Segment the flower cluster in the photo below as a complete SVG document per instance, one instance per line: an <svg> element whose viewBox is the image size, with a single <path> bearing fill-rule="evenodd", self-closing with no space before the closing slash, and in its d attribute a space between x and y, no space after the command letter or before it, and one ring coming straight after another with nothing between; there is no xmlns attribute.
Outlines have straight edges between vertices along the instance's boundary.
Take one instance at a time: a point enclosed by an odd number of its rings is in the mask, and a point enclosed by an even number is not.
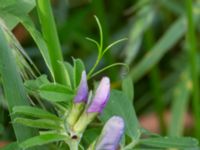
<svg viewBox="0 0 200 150"><path fill-rule="evenodd" d="M87 127L99 113L101 113L105 107L110 95L110 79L107 77L103 77L100 82L92 99L91 102L88 102L88 93L87 76L85 71L83 71L82 74L81 80L77 90L77 93L74 99L72 108L67 118L67 120L68 126L71 132L71 135L76 135L81 136L84 131ZM122 118L115 116L110 119L106 124L99 139L96 142L96 149L101 150L99 149L111 150L115 150L118 145L122 135L123 135L124 129L124 122Z"/></svg>

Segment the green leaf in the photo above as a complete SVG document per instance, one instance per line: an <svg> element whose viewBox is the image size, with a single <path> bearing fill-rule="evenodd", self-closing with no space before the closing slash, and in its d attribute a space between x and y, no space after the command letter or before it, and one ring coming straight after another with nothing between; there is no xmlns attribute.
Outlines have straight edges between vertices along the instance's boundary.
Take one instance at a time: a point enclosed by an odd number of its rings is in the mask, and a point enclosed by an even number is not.
<svg viewBox="0 0 200 150"><path fill-rule="evenodd" d="M160 39L156 44L144 57L130 72L130 74L133 79L133 81L137 81L138 80L150 70L154 65L158 63L163 56L177 43L184 34L186 30L186 21L184 17L180 17L175 23L174 22L171 26Z"/></svg>
<svg viewBox="0 0 200 150"><path fill-rule="evenodd" d="M20 22L17 16L26 15L35 7L35 0L4 0L0 0L0 18L2 18L11 31L11 29L12 29Z"/></svg>
<svg viewBox="0 0 200 150"><path fill-rule="evenodd" d="M123 63L114 63L112 64L107 66L97 71L91 75L88 74L88 79L90 79L95 76L103 72L104 71L116 66L123 66L127 68L128 71L129 69L129 68L127 64Z"/></svg>
<svg viewBox="0 0 200 150"><path fill-rule="evenodd" d="M44 84L50 83L49 80L48 80L46 75L41 75L41 76L37 78L34 80L26 80L24 84L27 89L31 91L36 91Z"/></svg>
<svg viewBox="0 0 200 150"><path fill-rule="evenodd" d="M54 82L55 81L64 85L68 85L67 80L65 74L65 72L63 66L60 65L59 62L63 62L63 56L61 47L58 36L55 22L51 6L51 1L47 0L37 0L36 3L37 12L39 19L41 27L43 37L45 41L48 48L48 52L50 60L51 68L52 69L51 72L54 78Z"/></svg>
<svg viewBox="0 0 200 150"><path fill-rule="evenodd" d="M48 51L48 49L44 39L43 38L41 34L36 28L34 25L33 21L31 20L29 16L25 15L26 16L18 16L20 21L26 29L30 34L37 45L39 49L41 54L42 54L44 60L50 72L53 79L54 79L54 76L52 67L49 54Z"/></svg>
<svg viewBox="0 0 200 150"><path fill-rule="evenodd" d="M19 42L14 35L8 28L5 24L4 21L3 23L0 17L0 25L2 28L7 38L9 44L15 57L17 65L19 66L20 74L21 75L23 79L28 79L30 77L35 77L35 70L38 74L39 72L37 68L34 64L32 60L30 58L26 53L22 46L21 46Z"/></svg>
<svg viewBox="0 0 200 150"><path fill-rule="evenodd" d="M154 8L148 6L144 6L140 11L138 17L137 15L134 21L134 25L133 23L128 39L128 42L125 48L125 53L126 57L125 59L125 63L130 64L135 58L139 50L141 45L144 32L151 26L154 20L155 16L155 11L153 11Z"/></svg>
<svg viewBox="0 0 200 150"><path fill-rule="evenodd" d="M128 98L129 97L122 92L117 90L112 90L111 93L110 98L104 110L102 116L101 114L100 119L104 121L105 122L111 117L114 115L120 116L124 119L126 127L126 134L132 138L134 140L138 140L140 133L139 126L135 111L132 105L132 101Z"/></svg>
<svg viewBox="0 0 200 150"><path fill-rule="evenodd" d="M55 120L45 119L38 119L32 120L34 119L19 118L20 117L16 118L13 122L14 123L22 124L22 125L34 128L46 129L50 129L59 130L61 128L60 124L61 122Z"/></svg>
<svg viewBox="0 0 200 150"><path fill-rule="evenodd" d="M68 81L68 86L72 88L71 89L75 88L74 85L74 69L70 63L66 62L61 62L61 65L63 65L65 70L65 73L67 77L66 77Z"/></svg>
<svg viewBox="0 0 200 150"><path fill-rule="evenodd" d="M63 85L59 84L49 83L50 84L45 84L40 87L39 90L39 95L43 98L51 102L68 102L72 99L74 95L73 91L72 91L67 87Z"/></svg>
<svg viewBox="0 0 200 150"><path fill-rule="evenodd" d="M5 0L0 0L0 2L2 5L0 7L0 18L3 18L4 21L9 28L10 30L20 22L24 25L27 30L31 35L39 48L40 51L51 74L53 78L55 78L54 77L51 64L47 46L41 34L35 27L32 21L28 15L28 12L32 10L35 6L35 0L28 0L30 1L24 0L9 0L3 1Z"/></svg>
<svg viewBox="0 0 200 150"><path fill-rule="evenodd" d="M22 80L20 77L16 63L12 52L5 37L4 33L0 27L0 72L2 80L5 95L8 105L9 113L12 114L12 110L14 106L27 105L29 105L29 101L27 97L27 93L25 91ZM35 135L35 130L30 129L20 125L13 125L15 134L18 141L21 141L28 138L29 137L33 137L31 136ZM13 121L14 120L16 116L11 116L11 120Z"/></svg>
<svg viewBox="0 0 200 150"><path fill-rule="evenodd" d="M133 101L134 97L134 91L133 82L131 78L129 77L125 77L127 78L123 79L122 84L122 88L123 92L127 95L130 100Z"/></svg>
<svg viewBox="0 0 200 150"><path fill-rule="evenodd" d="M55 115L44 110L39 108L28 106L15 106L13 109L13 114L17 114L24 115L31 117L38 118L46 119L50 119L59 121L61 119L59 118Z"/></svg>
<svg viewBox="0 0 200 150"><path fill-rule="evenodd" d="M181 73L181 77L178 84L176 86L174 90L174 93L173 98L174 98L172 102L172 111L171 119L169 127L169 136L180 136L183 134L184 126L184 122L185 114L187 111L187 107L189 99L189 97L191 90L190 83L191 85L191 80L189 74L189 69L185 70Z"/></svg>
<svg viewBox="0 0 200 150"><path fill-rule="evenodd" d="M196 139L188 137L179 137L181 138L175 137L161 137L157 138L153 138L141 139L139 143L143 145L149 146L157 148L190 148L197 147L198 145L198 141Z"/></svg>
<svg viewBox="0 0 200 150"><path fill-rule="evenodd" d="M181 4L177 1L173 1L163 0L159 2L161 2L161 6L162 5L168 9L172 12L177 15L181 15L186 12L185 11L185 10L183 6L184 6L184 3Z"/></svg>
<svg viewBox="0 0 200 150"><path fill-rule="evenodd" d="M102 55L106 55L105 54L109 49L118 44L126 40L129 40L126 38L125 38L115 41L106 47L103 51Z"/></svg>
<svg viewBox="0 0 200 150"><path fill-rule="evenodd" d="M79 84L81 80L82 73L85 69L84 63L83 63L81 59L75 59L73 60L74 64L74 86L75 88L78 87Z"/></svg>
<svg viewBox="0 0 200 150"><path fill-rule="evenodd" d="M40 145L42 145L54 142L63 141L65 141L69 138L67 136L58 134L44 134L42 135L36 136L32 138L30 138L25 141L21 143L20 142L20 147L24 149Z"/></svg>

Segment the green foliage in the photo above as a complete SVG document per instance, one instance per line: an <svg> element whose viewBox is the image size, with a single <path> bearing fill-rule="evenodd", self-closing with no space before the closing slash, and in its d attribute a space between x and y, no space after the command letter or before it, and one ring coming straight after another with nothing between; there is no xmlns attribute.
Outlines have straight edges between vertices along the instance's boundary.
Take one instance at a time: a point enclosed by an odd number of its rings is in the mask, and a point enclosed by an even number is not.
<svg viewBox="0 0 200 150"><path fill-rule="evenodd" d="M199 37L194 35L197 28L194 24L199 24L199 1L186 0L187 6L176 0L154 0L122 1L118 3L111 1L105 3L100 0L95 0L80 6L79 1L69 1L69 6L63 0L55 1L53 12L49 0L37 0L35 5L35 0L0 0L0 82L3 86L5 97L1 98L2 112L9 110L12 123L18 143L13 143L4 148L5 150L18 149L28 149L37 146L48 144L47 149L70 149L74 150L78 148L85 149L95 142L98 138L104 123L114 115L121 116L125 121L125 134L119 148L123 150L168 149L174 148L179 149L195 150L199 149L197 140L189 137L184 137L184 115L190 108L196 118L194 132L188 132L189 136L199 136L199 111L198 104L199 64L198 60L199 52L195 50L200 46L196 41ZM93 86L92 81L103 75L110 76L112 83L112 89L110 97L105 109L98 119L94 120L83 134L77 135L73 132L73 128L67 122L67 117L74 106L73 99L76 94L81 78L81 74L85 69L88 73L89 86ZM33 39L43 58L48 71L40 66L41 71L49 74L36 77L37 68L10 31L19 23L22 24ZM168 130L169 137L163 137L141 128L138 120L141 114L151 112L155 109L159 118L159 123L162 131ZM1 114L0 121L0 133L10 131L6 126L9 120L1 118L6 116ZM36 54L35 46L28 45L27 52L31 54L37 65L40 55ZM93 39L98 37L91 33L96 27L92 22L91 13L96 14L95 19L98 27L99 41ZM167 129L164 123L163 112L171 111L171 120ZM95 38L85 38L97 46L98 53L95 59L96 53L90 45L84 39L86 32ZM87 104L78 106L82 114L91 101ZM126 73L124 68L109 70L115 66L128 67ZM193 105L190 107L190 97L193 97ZM41 31L37 29L40 22ZM93 98L91 91L89 100ZM37 128L41 131L37 136ZM148 79L152 80L149 87ZM108 44L109 40L115 42ZM73 55L72 65L70 62ZM29 12L33 10L30 17ZM92 118L97 115L93 113ZM149 37L149 30L152 34ZM186 35L186 40L182 38ZM53 14L55 12L55 21ZM121 87L121 91L117 90Z"/></svg>
<svg viewBox="0 0 200 150"><path fill-rule="evenodd" d="M185 113L187 109L187 105L189 100L189 95L191 91L191 86L190 88L191 80L189 77L189 73L188 70L181 73L180 81L177 85L174 90L174 100L172 104L172 115L171 122L169 128L169 135L172 136L181 136L183 132L184 126L184 119Z"/></svg>
<svg viewBox="0 0 200 150"><path fill-rule="evenodd" d="M50 1L44 0L36 0L38 14L41 25L42 30L42 34L48 48L48 54L50 59L50 63L52 67L53 77L54 81L55 81L62 84L67 84L66 78L65 76L64 69L60 64L59 66L59 61L63 61L63 57L61 48L58 37L54 19L51 7Z"/></svg>
<svg viewBox="0 0 200 150"><path fill-rule="evenodd" d="M156 148L194 148L198 146L198 141L195 139L187 137L188 138L184 137L180 138L175 137L173 138L169 137L171 138L165 137L159 137L157 138L151 138L140 140L140 144L153 147Z"/></svg>
<svg viewBox="0 0 200 150"><path fill-rule="evenodd" d="M138 80L155 65L174 44L183 36L186 30L185 18L180 17L175 23L174 22L171 26L166 32L159 40L154 46L144 57L130 72L130 74L132 77L134 81L136 81Z"/></svg>
<svg viewBox="0 0 200 150"><path fill-rule="evenodd" d="M9 0L3 1L5 0L0 0L1 5L0 8L0 16L4 21L8 27L9 29L13 29L20 21L19 18L23 16L28 14L35 6L35 0L28 0L30 1L22 0Z"/></svg>
<svg viewBox="0 0 200 150"><path fill-rule="evenodd" d="M127 45L126 46L124 51L125 51L126 58L125 59L125 63L130 64L131 64L132 60L133 62L135 58L136 57L141 46L144 32L149 28L151 28L151 24L152 25L155 18L155 11L154 11L152 6L149 6L147 5L139 11L136 17L138 18L137 21L135 21L130 30L128 41Z"/></svg>
<svg viewBox="0 0 200 150"><path fill-rule="evenodd" d="M44 135L40 135L29 139L21 143L20 146L21 147L24 149L25 149L35 146L42 145L54 142L63 141L61 140L65 140L68 138L64 135L56 134L42 134Z"/></svg>
<svg viewBox="0 0 200 150"><path fill-rule="evenodd" d="M80 82L82 73L85 69L85 67L82 61L83 60L77 59L72 60L75 62L73 62L74 64L74 72L73 70L74 74L74 87L78 87L78 86Z"/></svg>
<svg viewBox="0 0 200 150"><path fill-rule="evenodd" d="M22 124L22 125L34 128L45 129L49 129L56 130L60 129L60 126L58 121L46 119L34 119L36 120L31 119L27 119L18 117L19 118L17 118L13 121L14 125L15 123L18 124Z"/></svg>
<svg viewBox="0 0 200 150"><path fill-rule="evenodd" d="M27 99L25 90L23 86L22 80L17 69L16 63L14 59L13 55L7 41L4 33L2 29L0 27L0 46L0 73L3 81L3 85L6 98L8 103L8 107L10 114L12 113L12 109L14 106L21 105L29 105L28 99ZM30 137L34 135L34 130L32 130L26 127L24 127L20 125L13 125L14 129L17 139L19 142ZM12 116L11 118L13 121L16 117L17 116Z"/></svg>
<svg viewBox="0 0 200 150"><path fill-rule="evenodd" d="M40 87L38 91L39 91L39 95L46 100L50 101L51 102L65 102L69 101L68 102L72 99L74 95L73 91L69 89L69 88L65 86L60 84L50 83L49 84L45 84L41 86Z"/></svg>
<svg viewBox="0 0 200 150"><path fill-rule="evenodd" d="M13 109L13 114L18 114L25 115L31 117L45 119L49 119L60 121L60 118L59 118L55 115L44 110L36 107L26 106L15 106Z"/></svg>
<svg viewBox="0 0 200 150"><path fill-rule="evenodd" d="M104 49L103 40L104 42L103 37L103 33L101 25L99 19L95 16L94 16L98 26L99 30L100 41L98 42L95 40L87 37L86 39L90 41L96 45L97 47L98 52L98 56L95 63L91 69L88 74L88 76L89 80L92 76L93 77L103 71L111 67L118 65L125 65L122 63L115 63L104 68L93 74L93 73L100 62L102 58L109 49L115 45L125 40L127 40L126 38L118 40L112 43L105 48Z"/></svg>
<svg viewBox="0 0 200 150"><path fill-rule="evenodd" d="M48 68L50 72L52 77L54 76L52 66L50 59L50 57L48 51L47 45L40 32L37 30L32 21L29 17L29 16L26 15L19 18L20 21L23 25L28 31L37 45L40 51L41 55L42 55L46 65L47 65Z"/></svg>
<svg viewBox="0 0 200 150"><path fill-rule="evenodd" d="M135 112L134 108L132 106L132 102L130 98L127 95L120 91L116 90L112 90L111 92L110 99L108 102L104 111L100 118L105 122L112 116L117 115L115 116L120 116L125 120L126 128L126 134L132 138L132 140L133 140L137 141L140 136L140 132L139 125Z"/></svg>
<svg viewBox="0 0 200 150"><path fill-rule="evenodd" d="M123 79L122 86L122 91L123 91L125 95L127 95L129 99L133 101L134 97L134 89L132 79L129 77L125 77L127 78Z"/></svg>

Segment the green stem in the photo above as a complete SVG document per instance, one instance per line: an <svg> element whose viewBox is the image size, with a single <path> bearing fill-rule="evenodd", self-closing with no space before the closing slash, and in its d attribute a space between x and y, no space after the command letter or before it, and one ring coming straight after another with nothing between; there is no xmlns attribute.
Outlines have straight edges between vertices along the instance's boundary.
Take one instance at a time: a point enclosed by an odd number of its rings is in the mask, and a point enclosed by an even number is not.
<svg viewBox="0 0 200 150"><path fill-rule="evenodd" d="M91 78L92 75L94 71L98 65L101 60L102 56L101 58L101 54L98 54L98 57L95 63L92 68L88 74L88 79Z"/></svg>
<svg viewBox="0 0 200 150"><path fill-rule="evenodd" d="M125 66L129 72L129 68L127 64L123 63L115 63L110 65L109 65L101 69L94 73L90 76L88 76L88 79L90 79L95 76L103 72L104 71L116 66Z"/></svg>
<svg viewBox="0 0 200 150"><path fill-rule="evenodd" d="M100 19L102 28L104 35L102 43L105 43L103 44L108 45L109 41L109 28L108 24L107 19L108 18L105 12L105 6L104 1L100 0L93 0L92 3L91 3L95 13L98 17ZM114 60L112 56L110 51L108 51L104 57L106 62L106 64L111 64L115 61ZM115 72L116 73L118 72L115 70L111 70L113 71L107 71L109 72L109 76L114 79L115 78L116 78ZM115 73L112 72L114 71ZM103 47L102 48L103 50Z"/></svg>
<svg viewBox="0 0 200 150"><path fill-rule="evenodd" d="M63 59L62 52L56 28L55 22L52 11L51 7L50 0L37 0L37 6L36 4L38 14L40 21L42 29L43 36L45 40L48 47L48 51L50 58L51 63L54 76L55 77L53 77L56 82L64 84L67 84L67 81L65 75L63 66L59 64L59 61L61 61L62 63Z"/></svg>
<svg viewBox="0 0 200 150"><path fill-rule="evenodd" d="M68 144L70 148L70 150L78 150L78 148L79 142L77 140L73 140L73 138Z"/></svg>
<svg viewBox="0 0 200 150"><path fill-rule="evenodd" d="M193 86L192 95L193 100L192 102L193 112L194 110L195 132L196 136L200 141L200 126L199 128L200 120L200 113L199 102L200 98L199 91L200 91L199 84L198 72L197 65L197 50L196 46L197 47L195 35L195 29L193 17L192 0L186 0L187 17L188 25L187 40L189 48L189 52L188 50L189 55L191 71L192 81Z"/></svg>

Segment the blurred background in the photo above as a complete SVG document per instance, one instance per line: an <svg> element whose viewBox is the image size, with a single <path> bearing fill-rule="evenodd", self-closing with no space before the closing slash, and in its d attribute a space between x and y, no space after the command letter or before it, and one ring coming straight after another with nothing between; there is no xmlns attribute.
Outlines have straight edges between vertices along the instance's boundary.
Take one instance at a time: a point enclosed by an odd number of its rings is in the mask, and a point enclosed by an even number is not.
<svg viewBox="0 0 200 150"><path fill-rule="evenodd" d="M97 55L97 50L95 46L84 38L87 37L93 38L99 41L99 33L97 25L94 18L94 14L98 17L102 25L104 37L104 47L116 40L123 38L129 39L113 47L106 55L101 62L97 69L99 69L116 62L122 62L128 64L129 70L125 67L119 66L114 67L100 74L97 79L101 76L106 75L111 77L112 87L117 89L121 89L121 80L126 76L130 76L133 81L134 87L134 99L133 104L142 126L153 132L159 133L163 135L178 136L185 135L194 136L194 123L193 114L194 106L192 101L193 97L193 86L190 71L191 57L187 37L187 7L184 1L176 0L105 0L53 0L52 4L60 41L62 46L65 61L72 62L72 58L81 58L85 64L88 71L95 62ZM20 23L13 31L13 32L33 61L42 73L48 73L47 69L41 55L31 37ZM13 139L11 125L5 104L1 100L0 111L0 141L9 141ZM200 26L198 26L200 13L200 0L195 0L193 7L193 17L195 25L195 42L199 39ZM34 22L39 30L39 22L35 8L30 14ZM195 55L192 59L198 64L199 51L196 51ZM196 50L199 50L199 43L197 42ZM0 99L3 99L2 94L0 94Z"/></svg>

